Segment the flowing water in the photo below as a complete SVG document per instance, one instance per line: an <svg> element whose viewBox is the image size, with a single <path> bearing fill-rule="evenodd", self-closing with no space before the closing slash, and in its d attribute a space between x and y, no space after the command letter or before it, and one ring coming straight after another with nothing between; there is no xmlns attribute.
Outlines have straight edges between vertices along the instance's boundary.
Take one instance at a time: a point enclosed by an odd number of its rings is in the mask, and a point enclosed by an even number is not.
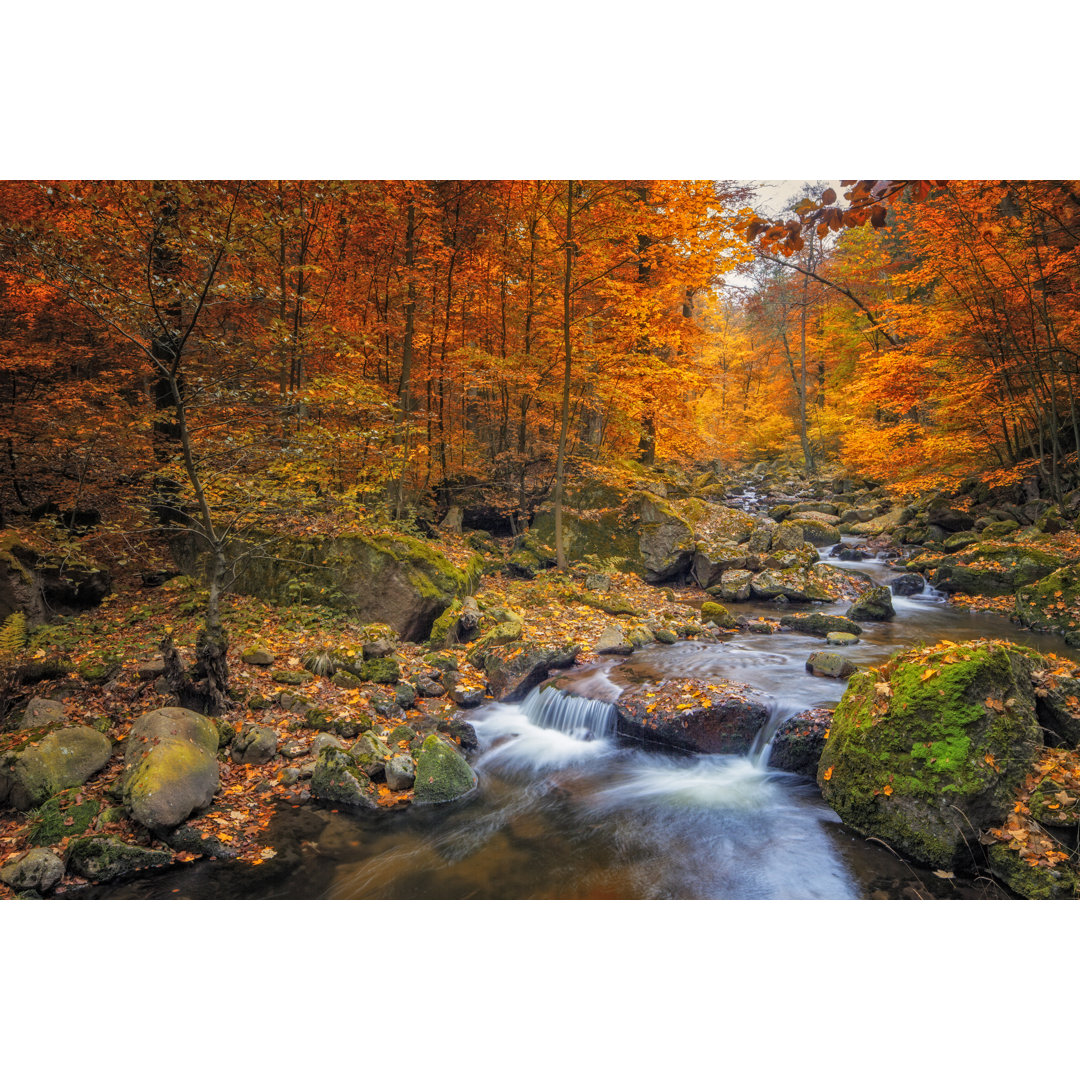
<svg viewBox="0 0 1080 1080"><path fill-rule="evenodd" d="M641 898L997 898L1005 894L988 880L944 881L849 833L822 801L814 783L768 768L769 738L779 721L807 707L838 702L846 683L807 674L804 661L823 639L788 632L774 635L743 634L723 643L688 642L652 647L575 672L562 682L572 692L535 691L519 705L492 704L470 713L481 747L474 765L481 779L476 795L452 807L419 808L375 818L303 806L280 809L268 837L278 856L259 867L201 862L110 888L86 889L82 896L179 898L600 899ZM626 684L691 676L743 681L767 693L773 702L771 724L747 756L689 756L641 750L615 739L613 702ZM898 648L921 642L1003 636L1044 651L1073 654L1058 638L1024 632L999 616L950 607L929 587L921 595L894 598L895 619L866 625L859 643L844 653L861 666L876 664ZM898 573L879 562L846 563L825 559L886 583ZM777 617L777 605L746 603L738 611ZM844 605L785 605L782 610L845 611Z"/></svg>

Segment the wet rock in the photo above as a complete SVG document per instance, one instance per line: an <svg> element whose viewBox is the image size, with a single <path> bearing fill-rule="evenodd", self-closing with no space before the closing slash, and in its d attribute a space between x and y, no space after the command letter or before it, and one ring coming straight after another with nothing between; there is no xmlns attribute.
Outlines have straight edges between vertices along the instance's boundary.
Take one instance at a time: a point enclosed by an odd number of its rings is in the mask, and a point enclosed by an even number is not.
<svg viewBox="0 0 1080 1080"><path fill-rule="evenodd" d="M810 655L805 663L806 670L818 675L834 678L847 678L857 671L858 667L839 654L831 651L819 651Z"/></svg>
<svg viewBox="0 0 1080 1080"><path fill-rule="evenodd" d="M459 751L437 735L433 734L425 739L417 759L414 789L414 802L421 804L440 803L456 800L474 791L478 781L477 776Z"/></svg>
<svg viewBox="0 0 1080 1080"><path fill-rule="evenodd" d="M128 873L169 865L174 859L170 852L130 845L107 837L89 836L74 840L68 850L68 869L91 882L100 883L111 881Z"/></svg>
<svg viewBox="0 0 1080 1080"><path fill-rule="evenodd" d="M64 869L63 861L47 848L35 847L20 858L4 865L0 872L0 881L14 890L24 890L33 889L43 894L53 888L63 875Z"/></svg>
<svg viewBox="0 0 1080 1080"><path fill-rule="evenodd" d="M677 635L667 628L660 628L655 631L654 636L656 641L663 644L673 644L678 640Z"/></svg>
<svg viewBox="0 0 1080 1080"><path fill-rule="evenodd" d="M912 596L923 592L925 585L925 581L921 575L916 573L905 573L891 580L889 584L894 596Z"/></svg>
<svg viewBox="0 0 1080 1080"><path fill-rule="evenodd" d="M66 720L64 703L58 701L34 696L27 705L19 725L19 729L27 729L48 726L55 724L61 724Z"/></svg>
<svg viewBox="0 0 1080 1080"><path fill-rule="evenodd" d="M478 749L479 743L473 726L468 722L459 718L451 716L438 723L438 731L449 736L458 742L463 752L470 753Z"/></svg>
<svg viewBox="0 0 1080 1080"><path fill-rule="evenodd" d="M415 683L415 687L418 693L425 697L437 697L442 696L445 692L445 688L440 682L426 676L422 675L416 678Z"/></svg>
<svg viewBox="0 0 1080 1080"><path fill-rule="evenodd" d="M632 686L623 693L616 704L616 730L619 735L642 742L647 747L667 747L700 753L742 754L749 750L757 734L769 717L769 704L760 692L748 686L731 683L711 690L708 680L691 678L679 681L687 687L681 697L657 699L645 686Z"/></svg>
<svg viewBox="0 0 1080 1080"><path fill-rule="evenodd" d="M882 839L902 855L945 870L970 862L982 829L1002 824L1013 805L1016 788L1032 768L1042 748L1030 676L1038 655L1021 647L978 641L949 646L931 658L922 650L908 650L893 656L886 671L864 671L853 676L836 710L830 736L820 761L818 781L825 799L845 823L863 835Z"/></svg>
<svg viewBox="0 0 1080 1080"><path fill-rule="evenodd" d="M1054 664L1047 663L1037 665L1032 675L1038 720L1047 731L1047 742L1051 745L1074 749L1080 747L1080 679L1064 673L1055 673Z"/></svg>
<svg viewBox="0 0 1080 1080"><path fill-rule="evenodd" d="M347 753L335 748L327 747L318 754L311 780L310 789L312 797L368 809L377 809L375 788L372 782Z"/></svg>
<svg viewBox="0 0 1080 1080"><path fill-rule="evenodd" d="M216 835L217 826L209 822L201 822L197 819L184 823L172 830L162 833L161 837L170 848L179 851L185 851L210 858L222 860L236 858L239 853L236 849L222 842Z"/></svg>
<svg viewBox="0 0 1080 1080"><path fill-rule="evenodd" d="M402 791L413 787L416 773L416 764L409 754L398 753L392 756L385 767L386 784L391 791Z"/></svg>
<svg viewBox="0 0 1080 1080"><path fill-rule="evenodd" d="M752 595L761 599L772 599L782 596L790 600L825 602L832 600L832 596L822 584L820 579L808 571L791 569L789 570L767 570L754 575L751 585Z"/></svg>
<svg viewBox="0 0 1080 1080"><path fill-rule="evenodd" d="M468 709L476 708L483 703L485 695L482 687L472 687L455 682L450 689L449 693L452 701L460 707Z"/></svg>
<svg viewBox="0 0 1080 1080"><path fill-rule="evenodd" d="M197 810L207 807L220 788L218 759L219 731L211 720L187 709L168 707L145 713L133 725L125 743L125 771L119 782L125 805L133 819L153 830L176 826Z"/></svg>
<svg viewBox="0 0 1080 1080"><path fill-rule="evenodd" d="M9 804L18 810L25 810L38 805L64 789L82 784L106 765L112 754L112 745L109 738L89 727L73 726L48 729L41 728L26 730L6 751L0 752L0 806Z"/></svg>
<svg viewBox="0 0 1080 1080"><path fill-rule="evenodd" d="M1031 866L1023 857L1021 852L1012 850L1006 842L999 841L986 848L987 861L992 873L1015 892L1027 899L1046 900L1077 899L1080 888L1080 880L1074 868L1067 863L1061 863L1053 867L1041 866Z"/></svg>
<svg viewBox="0 0 1080 1080"><path fill-rule="evenodd" d="M525 697L529 691L547 678L552 670L571 667L581 648L578 644L548 645L529 643L470 651L468 658L473 665L484 671L493 696L500 701L516 701Z"/></svg>
<svg viewBox="0 0 1080 1080"><path fill-rule="evenodd" d="M250 765L261 765L271 760L277 752L278 740L277 732L273 729L262 725L252 724L245 724L233 742L231 752L233 761L239 764Z"/></svg>
<svg viewBox="0 0 1080 1080"><path fill-rule="evenodd" d="M853 620L860 620L883 621L893 618L895 614L890 589L886 586L874 586L863 593L851 606L846 613L846 617Z"/></svg>
<svg viewBox="0 0 1080 1080"><path fill-rule="evenodd" d="M814 613L782 615L780 625L802 633L817 636L826 636L834 631L858 636L863 631L859 624L843 616Z"/></svg>
<svg viewBox="0 0 1080 1080"><path fill-rule="evenodd" d="M835 647L845 647L858 644L859 639L857 635L850 633L838 631L832 631L826 634L826 642Z"/></svg>
<svg viewBox="0 0 1080 1080"><path fill-rule="evenodd" d="M818 707L805 710L783 721L774 736L768 761L769 767L783 771L812 778L816 777L819 759L825 746L832 721L832 709Z"/></svg>
<svg viewBox="0 0 1080 1080"><path fill-rule="evenodd" d="M701 607L701 615L703 620L714 623L719 627L732 630L736 625L736 618L724 605L711 601L706 601Z"/></svg>

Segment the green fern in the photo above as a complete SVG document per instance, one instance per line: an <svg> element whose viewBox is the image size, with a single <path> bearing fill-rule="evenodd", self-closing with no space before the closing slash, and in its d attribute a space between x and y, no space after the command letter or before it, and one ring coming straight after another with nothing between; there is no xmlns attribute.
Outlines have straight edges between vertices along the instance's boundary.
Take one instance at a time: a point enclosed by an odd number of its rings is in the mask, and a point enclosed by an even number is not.
<svg viewBox="0 0 1080 1080"><path fill-rule="evenodd" d="M25 648L27 639L27 628L25 615L21 612L13 612L4 622L0 629L0 653L16 653Z"/></svg>

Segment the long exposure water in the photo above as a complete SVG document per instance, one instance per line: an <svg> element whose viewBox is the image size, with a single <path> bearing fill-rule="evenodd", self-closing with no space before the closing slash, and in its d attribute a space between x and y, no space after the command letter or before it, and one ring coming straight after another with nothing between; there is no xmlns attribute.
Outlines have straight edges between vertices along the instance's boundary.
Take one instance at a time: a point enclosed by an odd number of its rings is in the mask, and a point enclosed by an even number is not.
<svg viewBox="0 0 1080 1080"><path fill-rule="evenodd" d="M769 768L767 743L746 756L689 756L641 750L616 740L612 702L627 683L693 676L733 679L763 690L773 700L773 724L805 708L839 701L846 683L808 674L804 661L823 641L798 632L741 635L722 643L685 642L652 648L574 672L563 683L571 694L549 689L517 705L491 704L470 713L481 747L474 765L481 780L476 795L452 807L420 808L376 817L304 805L279 809L268 838L278 855L259 867L203 861L117 886L86 889L79 896L180 898L579 899L660 898L996 898L1005 894L988 880L943 880L844 830L811 782ZM948 606L932 589L911 597L894 597L895 619L866 625L860 641L844 654L862 666L875 664L899 648L920 642L1003 636L1041 650L1072 654L1058 638L1022 631L1000 616ZM844 563L826 559L886 583L898 573L880 562ZM746 603L739 612L777 616L776 605ZM846 603L812 608L842 614Z"/></svg>

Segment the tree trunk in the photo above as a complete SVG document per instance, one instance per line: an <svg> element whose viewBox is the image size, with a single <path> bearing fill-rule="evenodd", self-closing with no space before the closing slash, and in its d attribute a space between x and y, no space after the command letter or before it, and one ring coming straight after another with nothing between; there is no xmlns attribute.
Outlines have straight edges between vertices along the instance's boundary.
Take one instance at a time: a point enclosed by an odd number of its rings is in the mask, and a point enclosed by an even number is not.
<svg viewBox="0 0 1080 1080"><path fill-rule="evenodd" d="M555 510L555 540L557 567L560 571L565 570L567 564L563 532L563 504L566 446L570 415L570 397L572 362L571 327L571 291L573 256L573 205L574 181L570 180L567 185L565 264L563 295L563 332L565 360L563 379L561 420L556 469L556 484L554 496Z"/></svg>

